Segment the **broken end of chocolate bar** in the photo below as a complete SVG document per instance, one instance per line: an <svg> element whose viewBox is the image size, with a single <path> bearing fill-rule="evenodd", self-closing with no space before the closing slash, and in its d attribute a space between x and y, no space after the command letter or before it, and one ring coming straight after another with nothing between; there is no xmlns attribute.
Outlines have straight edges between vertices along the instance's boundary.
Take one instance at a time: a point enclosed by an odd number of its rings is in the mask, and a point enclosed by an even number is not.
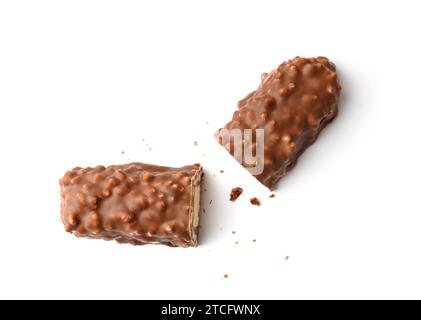
<svg viewBox="0 0 421 320"><path fill-rule="evenodd" d="M130 243L134 245L149 244L163 244L174 247L182 247L197 246L198 242L199 219L201 190L201 182L203 175L202 167L198 164L177 168L172 168L140 163L112 166L107 168L100 166L93 168L76 168L67 172L60 181L62 202L61 207L61 218L66 231L80 237L108 240L115 240L120 243Z"/></svg>
<svg viewBox="0 0 421 320"><path fill-rule="evenodd" d="M322 129L337 116L341 88L335 65L325 57L307 58L296 57L283 63L271 72L263 74L260 86L238 103L238 110L234 112L232 120L216 133L215 137L219 143L239 161L254 176L269 189L273 190L279 180L290 170L295 166L299 157L317 138ZM259 133L263 136L263 144L256 139Z"/></svg>
<svg viewBox="0 0 421 320"><path fill-rule="evenodd" d="M199 168L193 176L192 179L192 202L190 206L190 212L189 216L190 216L189 222L190 230L190 235L192 240L191 245L196 247L198 244L198 238L200 218L200 214L201 192L201 185L202 179L204 175L202 169L199 164Z"/></svg>

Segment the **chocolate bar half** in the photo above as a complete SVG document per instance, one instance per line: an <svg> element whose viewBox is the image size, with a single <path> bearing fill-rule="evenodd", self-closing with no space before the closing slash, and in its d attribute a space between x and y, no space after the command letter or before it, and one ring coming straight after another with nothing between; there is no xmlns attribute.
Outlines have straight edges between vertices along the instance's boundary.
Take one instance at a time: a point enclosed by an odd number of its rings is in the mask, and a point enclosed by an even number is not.
<svg viewBox="0 0 421 320"><path fill-rule="evenodd" d="M238 103L238 110L234 112L232 120L219 130L216 136L220 143L245 167L264 185L272 189L276 184L296 163L299 157L316 139L320 131L338 114L338 105L341 89L337 74L335 65L325 57L309 58L298 57L283 63L269 74L263 74L260 86ZM251 161L247 162L246 154L249 150ZM239 144L233 144L238 137Z"/></svg>
<svg viewBox="0 0 421 320"><path fill-rule="evenodd" d="M170 246L186 247L197 245L199 221L201 180L203 175L201 166L197 164L178 168L172 168L140 163L133 163L107 167L99 166L92 168L76 168L67 172L60 181L62 202L61 207L61 219L65 226L65 230L79 237L85 237L109 240L115 240L121 243L130 243L134 245L158 243Z"/></svg>

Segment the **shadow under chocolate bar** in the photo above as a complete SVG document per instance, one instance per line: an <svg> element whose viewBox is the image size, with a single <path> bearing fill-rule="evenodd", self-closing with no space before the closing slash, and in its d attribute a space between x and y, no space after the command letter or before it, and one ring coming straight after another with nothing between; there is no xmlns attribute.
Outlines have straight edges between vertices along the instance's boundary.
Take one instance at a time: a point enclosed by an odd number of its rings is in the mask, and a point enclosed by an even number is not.
<svg viewBox="0 0 421 320"><path fill-rule="evenodd" d="M61 207L61 219L65 226L65 230L79 237L85 237L116 241L135 245L155 243L181 247L196 246L199 223L201 179L203 174L201 166L197 164L180 168L172 168L140 163L111 166L107 168L100 166L93 168L76 168L67 172L60 181L62 202Z"/></svg>
<svg viewBox="0 0 421 320"><path fill-rule="evenodd" d="M223 146L264 185L272 190L276 184L296 163L299 157L316 139L321 130L337 115L341 87L337 75L335 65L325 57L309 58L297 57L282 64L270 73L262 75L262 81L258 89L248 95L238 103L238 111L234 112L233 119L217 132L216 137L219 142ZM235 143L229 136L234 132L241 130L240 143ZM253 162L244 161L242 155L251 150ZM257 133L262 133L263 146L256 142ZM250 168L258 168L262 169L254 174ZM250 130L252 135L246 136ZM228 140L224 136L228 135Z"/></svg>

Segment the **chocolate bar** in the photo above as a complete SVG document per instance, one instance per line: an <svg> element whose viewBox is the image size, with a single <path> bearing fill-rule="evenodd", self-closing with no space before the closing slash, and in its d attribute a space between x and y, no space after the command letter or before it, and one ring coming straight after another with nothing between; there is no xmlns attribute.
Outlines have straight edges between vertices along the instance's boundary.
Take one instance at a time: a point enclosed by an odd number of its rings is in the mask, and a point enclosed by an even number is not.
<svg viewBox="0 0 421 320"><path fill-rule="evenodd" d="M297 57L293 59L283 63L269 74L263 74L261 83L257 90L248 95L238 103L238 110L234 112L232 120L219 130L216 136L220 144L224 146L246 168L261 166L261 170L255 173L249 170L262 184L272 189L276 184L296 163L299 157L316 139L320 131L338 114L338 105L341 89L337 74L335 65L325 57L309 58ZM233 139L222 139L222 132L229 135L236 130L244 133L241 137L239 147L234 145ZM250 164L243 160L242 154L250 150L255 156ZM259 152L259 144L255 141L259 130L262 134L261 157L256 156ZM251 135L247 138L245 131L252 131ZM239 158L235 152L239 152Z"/></svg>
<svg viewBox="0 0 421 320"><path fill-rule="evenodd" d="M199 219L201 178L203 174L201 166L197 164L180 168L172 168L140 163L111 166L107 168L103 166L98 166L94 168L76 168L67 172L60 181L62 202L61 207L61 219L64 224L65 230L79 237L84 237L118 241L120 243L130 243L134 245L156 243L180 247L197 246Z"/></svg>

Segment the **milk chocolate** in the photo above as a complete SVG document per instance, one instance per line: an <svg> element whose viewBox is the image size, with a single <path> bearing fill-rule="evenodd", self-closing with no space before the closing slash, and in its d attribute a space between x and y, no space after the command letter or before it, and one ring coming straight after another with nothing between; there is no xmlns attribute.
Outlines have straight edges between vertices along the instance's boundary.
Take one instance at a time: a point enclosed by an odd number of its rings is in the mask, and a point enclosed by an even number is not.
<svg viewBox="0 0 421 320"><path fill-rule="evenodd" d="M76 168L67 172L60 181L62 202L61 209L61 219L67 232L72 232L75 236L110 240L115 240L121 243L130 243L134 245L157 243L166 245L183 247L196 246L199 226L200 194L202 169L199 164L177 168L172 168L140 163L111 166L107 168L100 166L93 168Z"/></svg>
<svg viewBox="0 0 421 320"><path fill-rule="evenodd" d="M236 187L231 190L230 199L228 199L232 202L235 202L240 196L243 192L243 189L240 187Z"/></svg>
<svg viewBox="0 0 421 320"><path fill-rule="evenodd" d="M283 63L269 74L263 74L261 83L257 90L252 92L238 103L238 110L234 112L233 119L223 127L228 130L239 129L243 131L247 129L264 129L264 146L262 172L255 174L256 179L272 190L277 183L296 163L299 157L316 139L321 130L337 115L339 99L341 88L336 71L336 66L325 57L307 58L297 57L293 59ZM221 144L234 156L234 149L232 141L224 142L218 134L220 129L216 136ZM256 144L251 141L246 141L243 134L242 143L244 151L247 143L252 143L251 148L256 154ZM242 165L247 168L251 165L242 161Z"/></svg>

